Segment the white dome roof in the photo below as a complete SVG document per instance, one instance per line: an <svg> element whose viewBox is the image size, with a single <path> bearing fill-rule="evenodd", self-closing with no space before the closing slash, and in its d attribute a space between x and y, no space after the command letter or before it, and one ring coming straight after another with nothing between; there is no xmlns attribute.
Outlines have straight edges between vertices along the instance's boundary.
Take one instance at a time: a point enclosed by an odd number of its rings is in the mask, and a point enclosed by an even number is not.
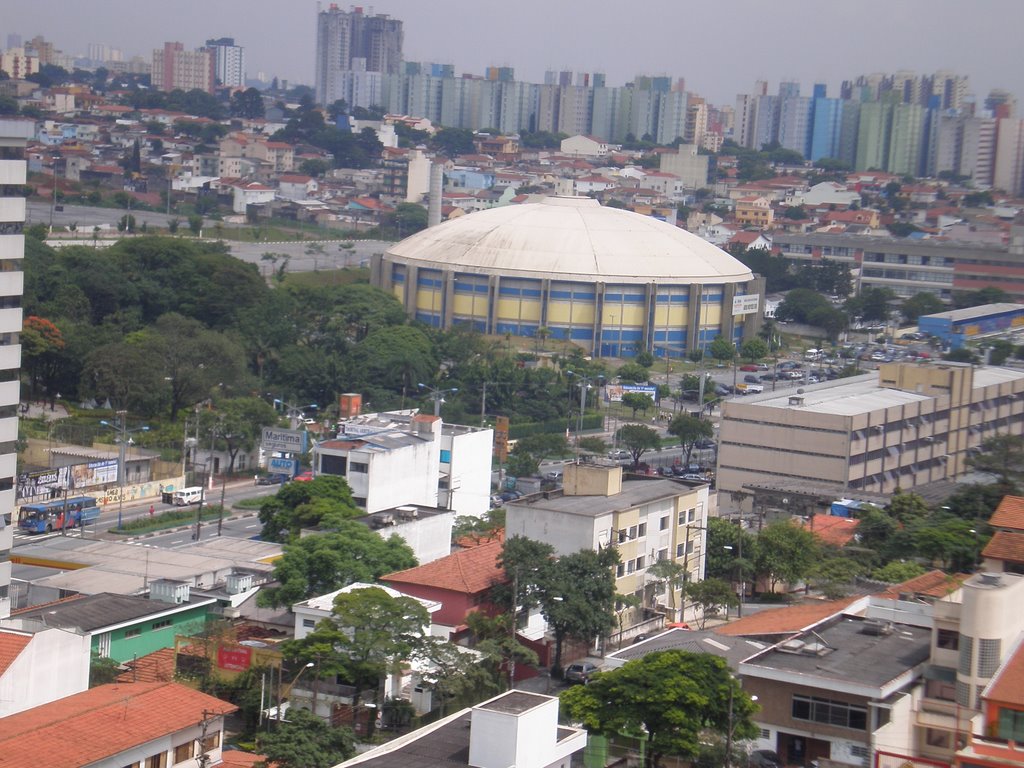
<svg viewBox="0 0 1024 768"><path fill-rule="evenodd" d="M466 215L420 232L392 246L387 253L392 260L421 266L509 276L625 283L722 283L743 282L753 279L751 271L728 253L692 234L660 220L624 210L602 206L596 200L584 197L549 197L538 203L505 206Z"/></svg>

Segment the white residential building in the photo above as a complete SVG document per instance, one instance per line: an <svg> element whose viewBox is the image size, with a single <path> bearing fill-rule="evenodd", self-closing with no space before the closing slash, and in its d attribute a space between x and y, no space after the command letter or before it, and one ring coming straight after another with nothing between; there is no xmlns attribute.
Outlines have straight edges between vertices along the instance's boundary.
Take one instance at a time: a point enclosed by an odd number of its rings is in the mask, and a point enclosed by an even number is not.
<svg viewBox="0 0 1024 768"><path fill-rule="evenodd" d="M26 217L26 201L19 190L26 184L26 164L24 153L27 142L35 133L34 121L0 119L0 267L0 292L6 308L0 310L0 370L3 374L0 384L0 406L5 414L0 419L0 439L6 447L0 455L0 619L9 616L10 612L11 551L13 546L13 529L9 522L15 510L15 479L17 475L17 455L14 447L18 436L18 406L20 402L20 382L21 348L19 337L22 327L21 297L23 293L24 225Z"/></svg>
<svg viewBox="0 0 1024 768"><path fill-rule="evenodd" d="M18 622L29 625L18 628L0 628L0 645L3 649L3 660L0 664L0 717L4 717L72 695L88 689L91 654L91 642L87 635L32 622Z"/></svg>
<svg viewBox="0 0 1024 768"><path fill-rule="evenodd" d="M357 504L371 514L408 505L420 505L451 510L458 515L481 516L489 509L491 460L494 430L455 425L445 425L439 417L420 414L414 410L358 416L341 423L339 437L316 444L313 451L315 473L345 476Z"/></svg>

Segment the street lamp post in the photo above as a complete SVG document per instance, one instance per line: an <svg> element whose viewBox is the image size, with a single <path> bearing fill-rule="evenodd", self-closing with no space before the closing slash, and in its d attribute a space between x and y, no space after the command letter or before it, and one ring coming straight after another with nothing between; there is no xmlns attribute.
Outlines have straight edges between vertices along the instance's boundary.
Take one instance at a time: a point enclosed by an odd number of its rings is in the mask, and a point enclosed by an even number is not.
<svg viewBox="0 0 1024 768"><path fill-rule="evenodd" d="M571 370L566 371L568 376L577 378L580 389L580 396L579 413L577 419L577 426L575 440L576 463L580 464L580 441L583 428L583 423L586 403L587 391L592 388L594 383L605 380L601 375L591 377L576 373Z"/></svg>
<svg viewBox="0 0 1024 768"><path fill-rule="evenodd" d="M280 724L282 717L282 709L284 700L290 693L305 671L314 667L314 662L308 662L298 673L292 681L288 685L286 691L282 691L282 687L279 681L278 692L277 723Z"/></svg>
<svg viewBox="0 0 1024 768"><path fill-rule="evenodd" d="M122 529L123 512L123 504L126 470L126 450L132 433L149 431L149 426L142 426L132 429L126 428L126 410L120 410L116 412L118 419L117 425L104 420L98 422L104 426L115 430L119 433L117 440L119 445L118 462L118 475L119 493L117 530Z"/></svg>
<svg viewBox="0 0 1024 768"><path fill-rule="evenodd" d="M453 394L459 392L458 388L448 388L440 389L429 386L423 383L417 383L418 388L427 391L434 404L434 416L439 418L441 405L445 402L444 396L449 393Z"/></svg>
<svg viewBox="0 0 1024 768"><path fill-rule="evenodd" d="M283 411L290 421L290 428L294 430L298 427L298 421L307 409L318 409L318 405L314 403L303 406L296 406L274 397L273 402L275 408L280 405Z"/></svg>

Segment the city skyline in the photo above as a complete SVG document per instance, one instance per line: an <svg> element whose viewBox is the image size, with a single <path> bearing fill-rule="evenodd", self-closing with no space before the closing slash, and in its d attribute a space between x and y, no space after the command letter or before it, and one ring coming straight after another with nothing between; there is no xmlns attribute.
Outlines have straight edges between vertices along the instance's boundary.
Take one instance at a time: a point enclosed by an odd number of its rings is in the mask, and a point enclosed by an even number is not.
<svg viewBox="0 0 1024 768"><path fill-rule="evenodd" d="M717 104L730 104L738 93L750 93L755 80L768 80L774 89L780 80L798 80L805 95L815 82L825 82L834 96L841 81L862 74L908 70L923 74L945 69L966 75L979 102L993 88L1005 88L1019 98L1024 92L1024 70L1014 66L1015 34L1024 20L1024 4L1011 0L989 0L983 13L967 13L957 0L905 0L897 3L867 0L854 9L825 7L809 0L790 0L783 13L766 14L762 3L737 0L727 16L703 5L689 6L667 0L647 0L634 7L633 24L623 25L581 0L553 4L524 0L499 20L487 7L464 0L446 0L444 13L411 0L393 0L363 8L368 12L387 14L404 21L406 60L454 64L457 73L482 74L487 65L513 66L518 81L541 82L546 69L605 73L609 85L621 85L641 73L685 78L687 88ZM106 44L145 58L166 41L181 41L187 49L201 46L209 37L232 37L245 48L250 78L259 73L313 85L317 2L308 1L285 12L269 0L228 0L215 4L183 0L155 26L138 25L139 0L106 0L86 5L50 0L39 0L31 5L6 7L0 34L19 33L25 40L39 33L69 54L85 54L90 43Z"/></svg>

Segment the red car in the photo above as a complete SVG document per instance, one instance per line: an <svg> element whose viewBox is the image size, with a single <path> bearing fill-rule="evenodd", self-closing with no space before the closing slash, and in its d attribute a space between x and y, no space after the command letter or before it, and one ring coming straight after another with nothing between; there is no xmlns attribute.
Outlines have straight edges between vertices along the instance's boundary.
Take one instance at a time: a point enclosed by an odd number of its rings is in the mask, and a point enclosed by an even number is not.
<svg viewBox="0 0 1024 768"><path fill-rule="evenodd" d="M739 368L740 371L749 372L756 372L760 370L759 366L754 364L746 364Z"/></svg>
<svg viewBox="0 0 1024 768"><path fill-rule="evenodd" d="M313 480L314 476L312 470L308 470L297 475L294 479L294 481L299 482L309 482Z"/></svg>

